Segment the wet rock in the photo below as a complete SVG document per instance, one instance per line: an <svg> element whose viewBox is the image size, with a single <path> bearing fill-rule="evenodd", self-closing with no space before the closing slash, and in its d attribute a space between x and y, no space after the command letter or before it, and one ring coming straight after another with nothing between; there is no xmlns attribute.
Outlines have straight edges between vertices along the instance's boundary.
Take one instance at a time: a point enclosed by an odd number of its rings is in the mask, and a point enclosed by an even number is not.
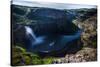
<svg viewBox="0 0 100 67"><path fill-rule="evenodd" d="M23 26L19 25L15 24L17 25L13 25L16 27L13 28L12 35L12 39L13 39L12 43L16 45L16 44L20 43L18 44L24 44L24 40L26 35L25 34L25 28Z"/></svg>

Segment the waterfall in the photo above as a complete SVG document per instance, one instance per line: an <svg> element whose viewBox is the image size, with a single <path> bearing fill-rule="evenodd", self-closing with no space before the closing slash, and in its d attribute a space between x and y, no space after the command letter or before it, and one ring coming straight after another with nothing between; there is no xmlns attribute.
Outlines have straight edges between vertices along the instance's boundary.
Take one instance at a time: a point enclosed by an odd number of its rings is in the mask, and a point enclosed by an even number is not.
<svg viewBox="0 0 100 67"><path fill-rule="evenodd" d="M37 45L43 42L45 37L44 36L38 37L37 38L33 30L31 30L33 29L28 26L25 26L27 36L31 36L30 35L32 36L28 38L31 38L28 40L32 40L31 41L32 46Z"/></svg>
<svg viewBox="0 0 100 67"><path fill-rule="evenodd" d="M34 40L36 40L36 37L34 33L30 27L29 26L25 26L26 32L27 35L31 35Z"/></svg>

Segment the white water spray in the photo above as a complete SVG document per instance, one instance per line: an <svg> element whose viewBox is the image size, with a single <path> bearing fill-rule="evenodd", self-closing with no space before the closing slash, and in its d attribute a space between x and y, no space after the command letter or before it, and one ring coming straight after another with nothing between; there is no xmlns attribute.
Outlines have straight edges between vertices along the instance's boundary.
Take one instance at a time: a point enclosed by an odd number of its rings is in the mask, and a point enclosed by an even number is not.
<svg viewBox="0 0 100 67"><path fill-rule="evenodd" d="M26 32L26 33L29 37L31 35L33 39L31 40L32 44L33 45L37 45L43 42L44 41L44 37L36 37L35 33L34 32L29 26L25 26Z"/></svg>
<svg viewBox="0 0 100 67"><path fill-rule="evenodd" d="M33 39L36 40L36 37L34 33L30 27L29 26L25 26L27 36L28 35L30 35L28 34L32 35Z"/></svg>

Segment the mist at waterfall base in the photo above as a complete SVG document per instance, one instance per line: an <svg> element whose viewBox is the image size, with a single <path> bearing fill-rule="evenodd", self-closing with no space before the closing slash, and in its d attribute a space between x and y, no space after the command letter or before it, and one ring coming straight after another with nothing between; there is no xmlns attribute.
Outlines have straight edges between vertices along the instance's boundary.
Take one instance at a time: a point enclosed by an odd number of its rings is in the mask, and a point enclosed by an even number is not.
<svg viewBox="0 0 100 67"><path fill-rule="evenodd" d="M36 36L36 34L35 34L33 29L29 26L25 26L26 34L28 40L26 49L29 51L34 52L48 53L54 51L58 51L63 49L63 47L64 49L66 45L67 45L66 49L67 49L69 44L66 43L68 43L73 41L74 40L79 38L80 36L81 31L79 31L76 33L74 34L76 35L47 35L49 36L45 35L41 36Z"/></svg>

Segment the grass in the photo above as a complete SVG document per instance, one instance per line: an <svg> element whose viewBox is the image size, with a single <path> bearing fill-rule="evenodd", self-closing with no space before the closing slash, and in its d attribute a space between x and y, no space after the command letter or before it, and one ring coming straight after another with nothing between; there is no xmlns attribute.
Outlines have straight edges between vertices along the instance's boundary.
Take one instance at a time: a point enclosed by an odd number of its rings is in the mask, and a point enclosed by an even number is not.
<svg viewBox="0 0 100 67"><path fill-rule="evenodd" d="M26 65L34 65L47 64L51 64L53 60L53 58L51 57L42 58L37 54L35 54L31 52L27 52L24 48L17 46L13 46L12 51L12 64L13 66L17 66L21 65L19 66Z"/></svg>

